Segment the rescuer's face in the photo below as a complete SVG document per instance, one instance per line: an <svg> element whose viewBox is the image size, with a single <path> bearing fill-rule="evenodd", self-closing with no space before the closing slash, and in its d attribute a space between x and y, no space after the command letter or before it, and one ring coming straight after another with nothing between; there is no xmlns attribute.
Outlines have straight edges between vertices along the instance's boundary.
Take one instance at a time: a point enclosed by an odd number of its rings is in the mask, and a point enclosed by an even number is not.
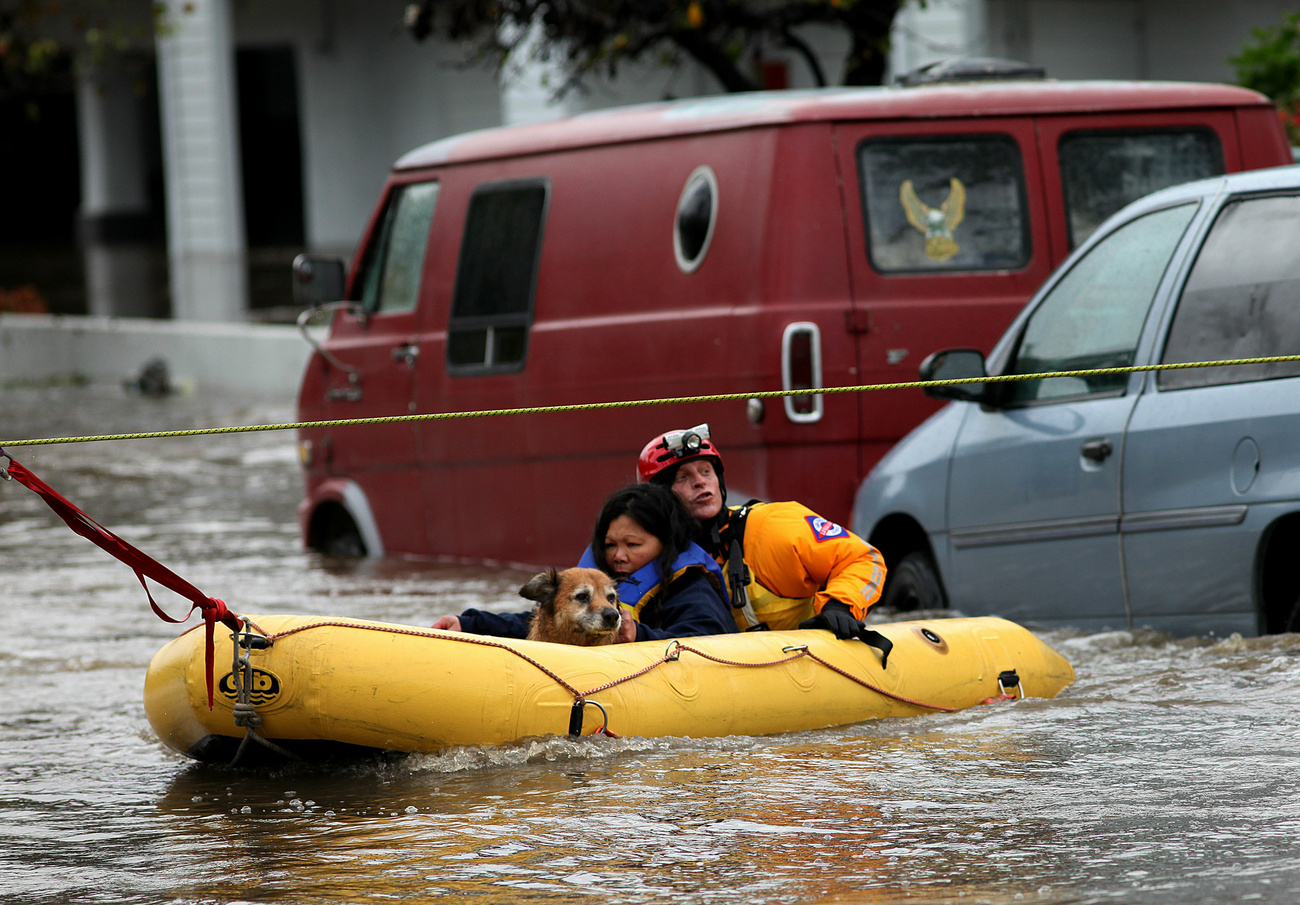
<svg viewBox="0 0 1300 905"><path fill-rule="evenodd" d="M721 511L722 501L719 479L714 465L710 460L701 458L686 462L679 466L673 480L672 489L685 505L691 517L699 521L705 521L714 517Z"/></svg>

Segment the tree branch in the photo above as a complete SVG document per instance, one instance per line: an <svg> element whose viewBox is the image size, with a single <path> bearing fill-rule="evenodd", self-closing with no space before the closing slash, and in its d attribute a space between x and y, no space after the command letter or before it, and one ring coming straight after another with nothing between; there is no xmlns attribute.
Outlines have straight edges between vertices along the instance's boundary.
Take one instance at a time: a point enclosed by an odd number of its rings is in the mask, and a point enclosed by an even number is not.
<svg viewBox="0 0 1300 905"><path fill-rule="evenodd" d="M787 28L781 30L781 38L783 43L797 52L804 60L811 71L815 84L819 87L825 87L827 83L824 71L812 48L801 38L797 36L794 32Z"/></svg>
<svg viewBox="0 0 1300 905"><path fill-rule="evenodd" d="M729 56L715 43L706 39L697 31L674 30L669 33L670 39L685 52L698 62L714 75L728 92L741 92L758 90L761 86L753 76L746 76Z"/></svg>

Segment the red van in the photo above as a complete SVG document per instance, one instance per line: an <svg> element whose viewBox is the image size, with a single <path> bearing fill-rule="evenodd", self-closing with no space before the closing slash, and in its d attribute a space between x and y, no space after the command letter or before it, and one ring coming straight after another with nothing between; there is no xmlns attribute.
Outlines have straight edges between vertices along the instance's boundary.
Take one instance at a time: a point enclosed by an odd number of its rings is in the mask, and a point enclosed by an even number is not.
<svg viewBox="0 0 1300 905"><path fill-rule="evenodd" d="M535 564L568 564L577 559L605 495L633 479L637 453L655 433L707 422L724 456L730 499L798 499L832 520L847 522L857 485L883 452L937 407L918 390L754 399L744 393L909 381L928 352L958 345L988 350L1046 275L1104 218L1149 191L1199 177L1293 161L1273 105L1256 93L1223 85L1025 80L887 88L731 95L590 113L555 122L487 130L437 141L405 155L395 164L345 280L340 261L301 259L296 274L310 298L345 298L306 370L299 400L300 420L317 421L740 393L734 401L302 430L300 438L307 487L300 520L309 547L334 552L429 555Z"/></svg>

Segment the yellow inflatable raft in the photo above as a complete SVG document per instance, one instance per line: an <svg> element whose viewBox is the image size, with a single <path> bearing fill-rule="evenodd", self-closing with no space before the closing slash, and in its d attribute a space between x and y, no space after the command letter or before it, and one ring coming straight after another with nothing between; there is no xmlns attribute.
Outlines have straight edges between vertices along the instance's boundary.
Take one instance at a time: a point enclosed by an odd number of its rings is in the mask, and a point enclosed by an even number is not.
<svg viewBox="0 0 1300 905"><path fill-rule="evenodd" d="M894 643L884 670L879 650L856 640L838 641L827 631L758 632L587 648L495 638L359 620L284 615L252 617L238 650L228 632L216 640L215 705L209 711L203 630L191 630L165 646L150 662L143 699L149 721L166 745L197 760L225 763L271 752L315 758L342 750L429 752L460 745L495 745L549 733L706 737L772 734L891 717L961 709L1005 696L1054 697L1075 678L1070 664L1026 629L998 618L958 618L871 626Z"/></svg>

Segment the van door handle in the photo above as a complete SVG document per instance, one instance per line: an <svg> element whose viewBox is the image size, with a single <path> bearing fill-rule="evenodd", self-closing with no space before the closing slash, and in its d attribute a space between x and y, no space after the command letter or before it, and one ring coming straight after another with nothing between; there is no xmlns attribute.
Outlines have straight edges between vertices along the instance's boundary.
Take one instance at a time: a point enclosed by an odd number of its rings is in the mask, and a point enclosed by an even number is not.
<svg viewBox="0 0 1300 905"><path fill-rule="evenodd" d="M396 347L392 350L392 356L395 361L404 361L409 368L413 368L418 357L419 351L418 346L412 343L403 345Z"/></svg>
<svg viewBox="0 0 1300 905"><path fill-rule="evenodd" d="M1092 462L1101 463L1113 453L1113 446L1110 440L1106 438L1101 438L1085 442L1081 448L1081 453L1084 458Z"/></svg>

